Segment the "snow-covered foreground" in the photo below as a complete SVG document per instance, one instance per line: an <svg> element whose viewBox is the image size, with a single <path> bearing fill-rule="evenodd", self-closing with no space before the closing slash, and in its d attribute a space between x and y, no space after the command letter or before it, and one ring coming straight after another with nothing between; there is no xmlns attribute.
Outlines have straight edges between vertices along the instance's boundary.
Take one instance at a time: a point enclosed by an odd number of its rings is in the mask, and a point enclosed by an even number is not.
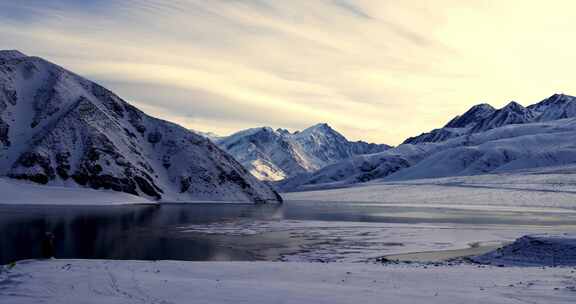
<svg viewBox="0 0 576 304"><path fill-rule="evenodd" d="M449 205L484 206L495 206L561 208L576 209L576 175L573 167L566 167L558 169L542 169L532 172L523 172L512 174L496 174L414 180L398 182L377 182L339 189L286 193L282 196L287 200L331 201L337 202L342 201L373 202L401 204Z"/></svg>
<svg viewBox="0 0 576 304"><path fill-rule="evenodd" d="M46 186L0 178L0 204L16 204L20 205L24 204L61 205L109 205L132 204L154 204L155 202L146 198L119 192L112 191L96 190L76 187L74 188L50 186Z"/></svg>
<svg viewBox="0 0 576 304"><path fill-rule="evenodd" d="M11 269L0 274L0 303L96 303L100 304L123 303L274 303L331 303L393 303L398 304L407 303L573 303L576 299L576 276L574 268L504 268L468 265L447 266L399 265L329 263L216 262L136 261L53 260L49 261L22 261Z"/></svg>

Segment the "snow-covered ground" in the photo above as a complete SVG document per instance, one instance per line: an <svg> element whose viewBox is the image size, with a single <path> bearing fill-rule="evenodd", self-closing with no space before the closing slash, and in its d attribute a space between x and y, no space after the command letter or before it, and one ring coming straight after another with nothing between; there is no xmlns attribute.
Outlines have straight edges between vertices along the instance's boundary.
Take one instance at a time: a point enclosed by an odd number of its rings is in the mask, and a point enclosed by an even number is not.
<svg viewBox="0 0 576 304"><path fill-rule="evenodd" d="M288 263L252 262L187 262L165 261L152 262L138 261L50 260L46 261L24 261L0 274L0 303L96 303L100 304L125 303L295 303L335 304L340 303L393 303L397 304L432 303L573 303L576 299L576 276L574 268L503 268L487 266L463 265L449 266L353 264L345 263Z"/></svg>
<svg viewBox="0 0 576 304"><path fill-rule="evenodd" d="M0 178L0 204L16 204L21 205L26 204L35 205L39 204L46 205L109 205L132 204L155 204L156 202L137 196L119 192L87 189L88 188L72 187L43 186L36 184L23 182Z"/></svg>
<svg viewBox="0 0 576 304"><path fill-rule="evenodd" d="M364 202L374 202L396 204L448 205L453 206L460 205L473 206L518 207L534 207L576 209L576 168L567 166L560 168L548 168L519 172L512 174L493 174L470 176L424 179L396 182L376 182L338 189L286 193L282 196L287 200L292 200Z"/></svg>
<svg viewBox="0 0 576 304"><path fill-rule="evenodd" d="M511 244L499 249L474 258L473 260L480 263L495 265L532 266L576 266L576 234L572 233L565 233L561 234L547 234L527 235L520 238Z"/></svg>

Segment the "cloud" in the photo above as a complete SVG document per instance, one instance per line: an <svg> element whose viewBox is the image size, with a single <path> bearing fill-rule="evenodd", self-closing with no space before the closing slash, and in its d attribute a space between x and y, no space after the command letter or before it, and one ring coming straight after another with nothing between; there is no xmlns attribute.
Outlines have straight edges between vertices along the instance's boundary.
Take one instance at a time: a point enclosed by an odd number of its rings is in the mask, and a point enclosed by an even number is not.
<svg viewBox="0 0 576 304"><path fill-rule="evenodd" d="M3 48L16 48L33 55L41 56L104 84L152 114L197 129L227 133L243 128L261 125L297 129L320 122L328 122L349 137L395 144L406 138L439 126L477 102L484 101L499 106L513 98L525 103L533 102L556 91L570 92L575 79L572 75L574 46L570 41L570 20L574 20L574 4L566 1L555 1L555 6L514 1L460 1L300 0L284 1L262 0L133 0L121 1L26 0L0 3L0 40ZM513 15L501 13L515 11Z"/></svg>
<svg viewBox="0 0 576 304"><path fill-rule="evenodd" d="M355 5L350 1L344 0L332 0L332 3L341 8L358 17L364 18L367 19L373 19L373 17L371 16L361 8Z"/></svg>

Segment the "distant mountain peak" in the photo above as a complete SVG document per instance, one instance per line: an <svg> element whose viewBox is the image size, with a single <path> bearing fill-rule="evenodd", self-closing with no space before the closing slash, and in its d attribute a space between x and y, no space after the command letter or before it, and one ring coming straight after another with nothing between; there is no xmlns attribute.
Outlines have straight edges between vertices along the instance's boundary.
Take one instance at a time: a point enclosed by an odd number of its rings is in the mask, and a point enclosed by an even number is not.
<svg viewBox="0 0 576 304"><path fill-rule="evenodd" d="M520 113L526 111L526 108L515 101L510 101L507 105L502 108L502 110L508 110Z"/></svg>
<svg viewBox="0 0 576 304"><path fill-rule="evenodd" d="M486 103L482 103L473 106L467 111L464 114L457 116L449 122L443 127L448 128L462 128L467 126L473 123L475 123L482 119L487 117L496 111L492 106Z"/></svg>
<svg viewBox="0 0 576 304"><path fill-rule="evenodd" d="M554 94L548 98L547 99L551 101L557 101L569 99L573 99L576 98L576 97L562 93L557 93L555 94Z"/></svg>
<svg viewBox="0 0 576 304"><path fill-rule="evenodd" d="M570 95L562 94L555 94L538 103L528 107L529 109L541 113L538 117L538 121L548 121L567 118L574 117L576 116L576 97Z"/></svg>
<svg viewBox="0 0 576 304"><path fill-rule="evenodd" d="M239 131L231 135L230 137L233 137L239 135L245 136L249 136L259 134L275 133L275 130L270 127L264 126L262 127L251 128Z"/></svg>
<svg viewBox="0 0 576 304"><path fill-rule="evenodd" d="M556 93L554 94L548 98L549 100L560 99L568 95L566 95L562 93Z"/></svg>
<svg viewBox="0 0 576 304"><path fill-rule="evenodd" d="M268 127L263 127L243 130L218 140L218 145L228 151L248 169L254 176L264 180L279 180L296 175L315 171L325 166L357 155L370 154L384 151L390 148L389 146L360 142L351 142L326 123L319 123L300 131L291 132L285 129L279 128L275 130Z"/></svg>
<svg viewBox="0 0 576 304"><path fill-rule="evenodd" d="M328 123L323 122L322 123L318 123L315 125L311 127L313 128L328 128L332 129L331 128Z"/></svg>
<svg viewBox="0 0 576 304"><path fill-rule="evenodd" d="M263 126L265 127L256 128L259 130L257 131L269 133L274 133L275 131L274 129L268 126Z"/></svg>
<svg viewBox="0 0 576 304"><path fill-rule="evenodd" d="M327 123L320 123L316 124L303 130L302 132L318 131L327 132L337 132Z"/></svg>
<svg viewBox="0 0 576 304"><path fill-rule="evenodd" d="M568 95L561 93L556 93L558 94L554 94L538 103L530 106L528 108L538 111L541 111L551 106L555 106L562 105L576 101L576 97L569 95Z"/></svg>
<svg viewBox="0 0 576 304"><path fill-rule="evenodd" d="M507 125L514 124L521 124L528 123L533 121L537 115L537 113L530 109L526 108L515 101L510 101L507 105L496 111L488 117L478 122L471 130L472 133L475 133L485 131Z"/></svg>
<svg viewBox="0 0 576 304"><path fill-rule="evenodd" d="M471 109L475 109L492 110L496 110L493 106L487 103L481 103L472 107Z"/></svg>
<svg viewBox="0 0 576 304"><path fill-rule="evenodd" d="M281 128L277 128L276 131L277 132L282 135L288 135L292 134L289 130Z"/></svg>

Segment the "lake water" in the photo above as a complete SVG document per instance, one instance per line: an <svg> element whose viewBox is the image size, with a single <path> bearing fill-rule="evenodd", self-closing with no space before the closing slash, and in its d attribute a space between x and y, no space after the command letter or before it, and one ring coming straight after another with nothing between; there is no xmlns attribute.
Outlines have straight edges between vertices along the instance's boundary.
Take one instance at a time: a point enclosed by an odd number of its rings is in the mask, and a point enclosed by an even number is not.
<svg viewBox="0 0 576 304"><path fill-rule="evenodd" d="M180 204L86 207L54 206L0 206L0 265L17 260L41 257L41 244L46 232L52 232L55 236L55 253L57 258L158 260L165 259L201 261L218 260L262 260L271 259L269 255L259 253L263 247L272 252L284 253L299 247L299 240L285 233L273 233L245 236L220 236L183 232L181 228L190 225L240 221L276 220L280 219L304 221L359 222L374 223L490 225L561 226L573 227L576 222L576 213L568 212L469 210L440 207L411 207L361 203L291 202L280 205L205 204Z"/></svg>

